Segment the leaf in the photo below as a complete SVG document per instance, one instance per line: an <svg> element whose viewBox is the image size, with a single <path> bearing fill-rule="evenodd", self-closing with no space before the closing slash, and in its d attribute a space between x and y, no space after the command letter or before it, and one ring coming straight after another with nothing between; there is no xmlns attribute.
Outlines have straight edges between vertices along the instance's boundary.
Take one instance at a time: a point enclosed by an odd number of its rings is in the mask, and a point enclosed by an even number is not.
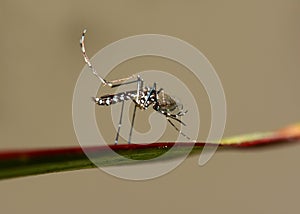
<svg viewBox="0 0 300 214"><path fill-rule="evenodd" d="M54 172L66 171L96 167L86 156L81 147L70 147L68 148L34 149L26 150L2 151L0 153L0 179L4 179L32 175ZM272 145L277 144L282 144L290 142L295 142L300 139L300 124L296 124L274 132L248 134L226 138L221 141L219 149L226 148L246 148ZM175 142L165 142L142 145L137 144L111 145L110 148L126 158L138 160L148 160L160 156L174 146ZM108 166L126 164L129 162L121 158L112 157L108 151L108 147L98 146L100 147L95 147L83 148L93 154L93 156L97 157L96 162L101 166ZM204 142L199 142L197 143L179 143L175 144L180 148L176 152L172 152L164 158L173 158L178 157L193 146L192 154L199 153L205 144ZM213 142L209 142L208 144L216 144Z"/></svg>

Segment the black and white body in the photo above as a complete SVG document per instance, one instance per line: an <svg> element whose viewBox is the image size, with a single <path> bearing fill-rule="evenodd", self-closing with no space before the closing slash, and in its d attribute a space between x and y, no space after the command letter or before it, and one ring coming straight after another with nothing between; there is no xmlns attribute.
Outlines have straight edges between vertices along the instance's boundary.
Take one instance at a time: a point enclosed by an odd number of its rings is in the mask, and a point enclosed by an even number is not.
<svg viewBox="0 0 300 214"><path fill-rule="evenodd" d="M100 97L95 97L94 100L96 104L104 106L109 106L113 104L121 103L122 104L120 117L117 135L116 134L115 144L118 144L119 135L122 122L123 111L124 107L124 101L131 100L135 103L130 132L129 134L128 143L131 143L132 131L135 117L136 109L145 110L151 106L156 111L164 115L170 124L182 135L188 139L191 139L175 126L175 124L170 120L174 120L184 125L186 125L179 118L188 112L183 110L182 105L173 98L164 92L164 91L161 87L158 91L154 82L152 87L144 86L144 82L142 78L138 75L137 77L133 76L126 78L110 81L103 79L98 73L92 65L86 53L85 48L84 42L85 38L86 30L84 30L81 37L80 42L81 50L85 61L88 66L92 72L101 82L104 86L108 86L112 88L117 87L124 85L136 83L138 89L114 94L105 95ZM127 81L131 79L135 80Z"/></svg>

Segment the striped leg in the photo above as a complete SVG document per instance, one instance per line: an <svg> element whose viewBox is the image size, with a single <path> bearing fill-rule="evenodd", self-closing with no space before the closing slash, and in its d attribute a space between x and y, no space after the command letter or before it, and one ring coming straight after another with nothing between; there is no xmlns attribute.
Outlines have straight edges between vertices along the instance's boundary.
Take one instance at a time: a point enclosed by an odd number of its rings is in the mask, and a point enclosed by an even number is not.
<svg viewBox="0 0 300 214"><path fill-rule="evenodd" d="M168 122L183 136L189 140L190 140L190 137L189 137L185 134L179 129L178 129L172 121L167 117Z"/></svg>
<svg viewBox="0 0 300 214"><path fill-rule="evenodd" d="M128 144L132 143L131 142L132 132L134 124L134 123L136 112L137 105L135 105L132 119L131 127L129 135Z"/></svg>
<svg viewBox="0 0 300 214"><path fill-rule="evenodd" d="M133 75L129 77L116 80L111 81L107 81L101 77L94 67L92 65L88 56L87 55L85 45L85 35L87 31L85 28L84 30L81 37L80 41L81 51L83 55L85 62L88 66L89 68L96 77L105 85L107 85L111 87L116 87L121 85L123 85L119 83L134 78L135 76ZM138 81L140 80L136 80L132 81L124 84L128 84L133 83Z"/></svg>
<svg viewBox="0 0 300 214"><path fill-rule="evenodd" d="M118 141L121 127L122 123L123 112L124 106L124 101L123 99L122 103L120 117L119 121L117 134L115 140L115 144L118 144Z"/></svg>

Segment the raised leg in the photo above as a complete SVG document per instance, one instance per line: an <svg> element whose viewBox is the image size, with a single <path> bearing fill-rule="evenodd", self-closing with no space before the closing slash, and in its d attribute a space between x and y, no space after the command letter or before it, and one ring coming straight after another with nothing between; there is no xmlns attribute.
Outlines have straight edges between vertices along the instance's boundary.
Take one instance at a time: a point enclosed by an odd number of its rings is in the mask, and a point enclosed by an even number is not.
<svg viewBox="0 0 300 214"><path fill-rule="evenodd" d="M128 144L132 143L131 142L132 132L134 124L135 117L137 105L135 105L133 114L131 126L129 135Z"/></svg>
<svg viewBox="0 0 300 214"><path fill-rule="evenodd" d="M138 79L136 80L131 81L127 82L123 82L123 81L128 80L135 77L133 74L132 76L129 76L131 77L116 80L110 81L108 85L112 87L112 88L117 87L124 85L126 85L138 82L139 81ZM120 82L122 83L117 83Z"/></svg>
<svg viewBox="0 0 300 214"><path fill-rule="evenodd" d="M120 117L119 121L117 134L115 140L115 144L118 144L118 141L121 127L122 123L123 112L124 106L124 101L123 99L122 103Z"/></svg>
<svg viewBox="0 0 300 214"><path fill-rule="evenodd" d="M81 51L83 55L85 61L88 66L94 75L105 85L106 85L109 83L101 77L92 65L89 58L86 53L85 46L85 35L87 30L85 28L84 30L81 37L80 41Z"/></svg>
<svg viewBox="0 0 300 214"><path fill-rule="evenodd" d="M85 29L82 34L80 41L81 51L83 55L85 62L88 66L89 68L96 77L105 85L107 85L111 87L116 87L121 85L123 85L119 83L134 78L135 76L133 75L129 77L116 80L111 81L107 81L101 77L94 67L92 65L88 56L87 55L85 47L85 35L87 30ZM123 84L128 84L133 83L139 81L137 80Z"/></svg>

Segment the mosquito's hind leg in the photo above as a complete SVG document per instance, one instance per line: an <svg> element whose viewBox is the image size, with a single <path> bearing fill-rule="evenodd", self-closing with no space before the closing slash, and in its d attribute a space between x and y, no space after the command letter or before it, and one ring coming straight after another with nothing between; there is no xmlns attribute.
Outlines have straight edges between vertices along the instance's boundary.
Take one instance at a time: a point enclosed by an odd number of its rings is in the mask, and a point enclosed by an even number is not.
<svg viewBox="0 0 300 214"><path fill-rule="evenodd" d="M81 37L80 41L81 51L84 58L85 62L94 75L105 85L107 85L111 87L116 87L121 85L123 85L119 83L134 78L135 76L133 75L129 77L115 80L111 81L107 81L101 77L97 71L96 70L91 63L89 58L86 52L85 43L85 36L87 31L85 28L84 30ZM137 80L123 84L128 84L133 83L139 81Z"/></svg>
<svg viewBox="0 0 300 214"><path fill-rule="evenodd" d="M81 37L80 41L81 51L83 55L85 62L88 66L89 68L96 77L105 85L109 84L108 83L107 81L100 76L96 70L92 65L89 58L86 53L85 46L85 35L87 30L85 28L84 30Z"/></svg>

